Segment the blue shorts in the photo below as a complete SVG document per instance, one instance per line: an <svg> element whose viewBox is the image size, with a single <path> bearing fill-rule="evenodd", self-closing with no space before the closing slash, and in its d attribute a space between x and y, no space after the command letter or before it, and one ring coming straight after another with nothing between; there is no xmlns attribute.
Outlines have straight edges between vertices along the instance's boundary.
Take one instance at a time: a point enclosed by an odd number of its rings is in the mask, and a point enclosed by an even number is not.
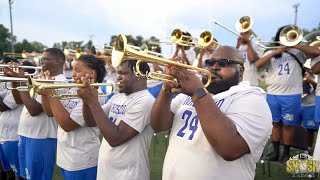
<svg viewBox="0 0 320 180"><path fill-rule="evenodd" d="M20 135L20 139L18 147L19 159L21 173L21 177L26 179L39 180L43 180L52 179L55 163L57 144L57 139L50 138L44 139L38 139L28 138Z"/></svg>
<svg viewBox="0 0 320 180"><path fill-rule="evenodd" d="M4 151L3 150L2 146L0 146L0 159L3 171L10 171L11 169L10 164L6 156L5 155Z"/></svg>
<svg viewBox="0 0 320 180"><path fill-rule="evenodd" d="M16 177L20 177L20 170L18 154L18 141L8 141L1 144L1 148L2 148L5 155L9 163L11 168L15 174Z"/></svg>
<svg viewBox="0 0 320 180"><path fill-rule="evenodd" d="M300 125L299 116L300 112L301 100L301 96L300 94L294 95L273 95L267 94L267 101L269 106L272 113L273 123L281 122L286 125Z"/></svg>
<svg viewBox="0 0 320 180"><path fill-rule="evenodd" d="M314 121L315 107L316 106L301 106L300 113L300 118L302 122L303 127L306 129L314 129L318 130L319 126L319 123Z"/></svg>
<svg viewBox="0 0 320 180"><path fill-rule="evenodd" d="M163 85L163 83L161 83L153 87L149 88L148 89L149 93L150 92L156 99L161 90Z"/></svg>
<svg viewBox="0 0 320 180"><path fill-rule="evenodd" d="M97 166L94 167L82 170L76 171L69 171L65 170L62 168L60 168L62 174L64 178L64 180L79 180L77 179L86 180L96 180L97 174Z"/></svg>
<svg viewBox="0 0 320 180"><path fill-rule="evenodd" d="M316 122L320 123L320 96L316 96L316 100L315 111L315 122Z"/></svg>

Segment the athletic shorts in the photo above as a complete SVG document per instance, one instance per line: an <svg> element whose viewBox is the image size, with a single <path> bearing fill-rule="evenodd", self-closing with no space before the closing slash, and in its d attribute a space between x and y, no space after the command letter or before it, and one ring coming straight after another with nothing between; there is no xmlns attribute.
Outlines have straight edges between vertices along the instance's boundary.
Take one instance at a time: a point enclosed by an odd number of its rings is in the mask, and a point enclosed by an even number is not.
<svg viewBox="0 0 320 180"><path fill-rule="evenodd" d="M315 111L315 122L316 122L320 123L320 96L316 96L316 100Z"/></svg>
<svg viewBox="0 0 320 180"><path fill-rule="evenodd" d="M11 168L15 174L16 177L20 177L20 170L18 154L18 141L8 141L1 144L1 148L2 148L5 155L9 163Z"/></svg>
<svg viewBox="0 0 320 180"><path fill-rule="evenodd" d="M307 129L314 129L318 130L319 126L319 124L317 121L316 123L314 119L315 115L314 117L315 111L315 106L301 106L300 113L300 118L302 122L303 127Z"/></svg>
<svg viewBox="0 0 320 180"><path fill-rule="evenodd" d="M94 167L82 170L76 171L68 171L62 168L60 168L62 174L64 178L64 180L79 180L77 179L86 180L96 180L97 174L97 166Z"/></svg>
<svg viewBox="0 0 320 180"><path fill-rule="evenodd" d="M4 151L3 150L2 146L0 146L0 159L3 171L10 171L11 169L10 164L6 156L5 155Z"/></svg>
<svg viewBox="0 0 320 180"><path fill-rule="evenodd" d="M269 106L272 113L273 123L281 122L286 125L300 125L299 116L300 112L301 100L301 96L300 94L294 95L273 95L267 94L267 101Z"/></svg>
<svg viewBox="0 0 320 180"><path fill-rule="evenodd" d="M20 136L18 149L21 174L21 178L22 177L26 179L39 180L47 180L52 179L55 164L56 156L57 143L57 139L52 138L42 139L36 139Z"/></svg>

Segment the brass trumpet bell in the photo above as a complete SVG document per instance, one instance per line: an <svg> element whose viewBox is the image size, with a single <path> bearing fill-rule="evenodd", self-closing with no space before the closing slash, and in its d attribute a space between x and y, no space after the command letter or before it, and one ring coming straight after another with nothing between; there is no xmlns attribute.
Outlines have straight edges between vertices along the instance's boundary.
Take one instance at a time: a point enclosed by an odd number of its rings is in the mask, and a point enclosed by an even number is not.
<svg viewBox="0 0 320 180"><path fill-rule="evenodd" d="M293 25L289 25L282 30L279 35L279 41L280 41L282 45L291 47L292 46L299 44L303 38L303 30L297 26Z"/></svg>
<svg viewBox="0 0 320 180"><path fill-rule="evenodd" d="M276 43L280 44L284 46L291 47L296 45L300 43L303 39L303 30L297 26L293 25L288 25L281 30L279 34L279 41L258 41L257 44L263 48L266 49L275 49L281 47L279 46L266 46L265 44L267 43L272 44L276 44Z"/></svg>
<svg viewBox="0 0 320 180"><path fill-rule="evenodd" d="M245 16L241 17L236 23L235 26L238 32L245 32L249 31L252 27L253 23L253 19L249 16Z"/></svg>
<svg viewBox="0 0 320 180"><path fill-rule="evenodd" d="M182 46L189 46L200 47L198 48L209 46L213 41L213 37L211 33L212 32L206 31L202 32L199 37L200 38L194 38L190 36L184 35L182 31L179 29L174 29L171 34L171 39L173 42ZM215 43L221 45L217 42L215 42Z"/></svg>
<svg viewBox="0 0 320 180"><path fill-rule="evenodd" d="M320 47L320 30L316 31L315 31L308 34L304 37L304 39L309 46L318 47Z"/></svg>

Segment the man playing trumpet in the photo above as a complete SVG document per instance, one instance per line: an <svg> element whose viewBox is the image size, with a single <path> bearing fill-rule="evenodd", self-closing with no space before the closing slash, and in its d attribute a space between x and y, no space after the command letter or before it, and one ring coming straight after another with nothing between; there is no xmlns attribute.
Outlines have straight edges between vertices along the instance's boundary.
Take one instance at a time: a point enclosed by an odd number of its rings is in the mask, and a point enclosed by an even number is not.
<svg viewBox="0 0 320 180"><path fill-rule="evenodd" d="M19 159L21 174L22 177L26 179L52 179L56 155L57 137L57 124L54 118L47 116L44 112L42 106L41 95L35 95L34 99L28 92L19 91L21 92L13 92L14 99L19 99L25 105L22 111L18 129L18 133L20 137L19 142ZM41 63L43 71L49 71L51 75L57 80L65 80L65 76L63 74L63 65L65 61L65 55L60 49L54 48L49 48L44 51ZM13 77L25 78L24 71L20 70L18 74L11 70L7 74Z"/></svg>
<svg viewBox="0 0 320 180"><path fill-rule="evenodd" d="M250 85L258 87L259 85L257 71L257 69L255 65L255 61L256 61L261 57L263 53L263 49L257 45L256 44L252 44L251 38L253 34L252 30L247 30L249 31L239 33L242 35L238 37L237 42L236 48L240 50L243 55L244 61L244 68L243 81L249 81Z"/></svg>

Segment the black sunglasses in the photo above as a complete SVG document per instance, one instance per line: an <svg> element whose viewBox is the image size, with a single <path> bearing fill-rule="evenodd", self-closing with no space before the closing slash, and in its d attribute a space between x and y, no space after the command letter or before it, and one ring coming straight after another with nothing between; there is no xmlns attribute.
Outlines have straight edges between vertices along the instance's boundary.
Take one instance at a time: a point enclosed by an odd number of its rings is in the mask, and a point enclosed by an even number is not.
<svg viewBox="0 0 320 180"><path fill-rule="evenodd" d="M213 65L218 64L219 67L227 67L228 65L232 65L239 64L243 65L243 63L233 60L225 59L219 59L211 58L206 60L205 59L205 64L208 66L215 66Z"/></svg>

